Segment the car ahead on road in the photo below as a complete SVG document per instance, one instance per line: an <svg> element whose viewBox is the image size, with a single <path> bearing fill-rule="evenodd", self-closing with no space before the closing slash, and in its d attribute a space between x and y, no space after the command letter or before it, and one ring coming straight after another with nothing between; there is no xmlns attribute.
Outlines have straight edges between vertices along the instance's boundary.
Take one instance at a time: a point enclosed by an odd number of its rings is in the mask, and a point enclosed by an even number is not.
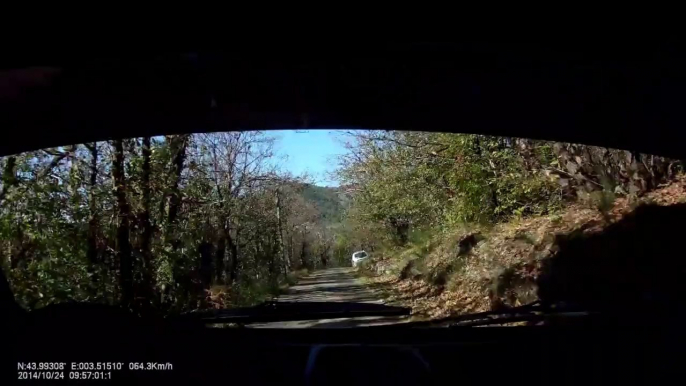
<svg viewBox="0 0 686 386"><path fill-rule="evenodd" d="M365 261L369 258L369 254L365 251L359 251L352 254L352 263L353 267L357 267L360 264Z"/></svg>

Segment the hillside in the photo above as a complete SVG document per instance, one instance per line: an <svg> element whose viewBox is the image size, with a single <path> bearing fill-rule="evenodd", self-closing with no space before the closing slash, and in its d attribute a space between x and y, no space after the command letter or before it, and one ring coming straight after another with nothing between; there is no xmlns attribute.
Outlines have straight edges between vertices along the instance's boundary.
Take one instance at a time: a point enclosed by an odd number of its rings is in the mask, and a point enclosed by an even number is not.
<svg viewBox="0 0 686 386"><path fill-rule="evenodd" d="M331 224L340 221L343 215L345 207L347 204L347 195L339 188L329 187L325 187L309 184L304 184L302 195L305 199L313 204L318 210L320 214L320 220L325 224Z"/></svg>
<svg viewBox="0 0 686 386"><path fill-rule="evenodd" d="M632 298L626 293L614 290L607 293L607 288L627 288L629 283L641 283L654 274L672 296L681 296L681 291L669 285L680 281L681 259L669 259L669 250L680 244L678 224L686 207L686 176L681 176L634 202L622 197L615 200L606 216L592 206L576 203L555 214L510 220L491 227L471 226L457 227L450 232L416 240L409 247L384 250L364 272L374 284L386 289L387 301L412 308L415 317L432 318L517 306L548 298L580 302L607 300L617 303ZM623 267L642 267L637 271L620 269L612 258L615 253L623 256ZM647 259L643 252L645 245L652 245L649 250L661 259ZM478 234L468 248L463 248L465 241ZM656 239L662 240L658 246L653 243ZM580 283L574 287L568 283Z"/></svg>
<svg viewBox="0 0 686 386"><path fill-rule="evenodd" d="M462 134L386 131L360 131L352 134L350 155L338 172L340 182L353 188L354 199L344 221L345 241L348 246L359 247L371 252L372 258L362 270L379 285L387 287L392 301L411 306L415 314L430 318L513 307L538 301L589 308L611 307L619 304L629 307L649 299L671 299L680 297L681 289L671 284L683 282L679 275L686 269L665 249L684 238L676 233L686 213L686 188L682 174L686 168L683 161L629 151L576 144Z"/></svg>

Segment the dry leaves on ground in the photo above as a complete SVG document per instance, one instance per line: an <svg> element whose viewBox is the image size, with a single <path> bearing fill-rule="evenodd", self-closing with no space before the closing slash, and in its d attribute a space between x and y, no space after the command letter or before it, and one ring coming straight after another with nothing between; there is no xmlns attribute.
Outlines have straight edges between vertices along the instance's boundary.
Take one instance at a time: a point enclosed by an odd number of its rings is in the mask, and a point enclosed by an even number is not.
<svg viewBox="0 0 686 386"><path fill-rule="evenodd" d="M598 232L608 224L599 211L586 205L574 203L560 213L552 215L519 219L497 225L487 232L486 240L477 244L465 259L458 272L453 273L447 285L437 286L424 279L413 279L399 280L388 268L393 258L380 262L380 276L369 279L390 289L389 302L412 307L414 315L433 318L459 314L486 311L493 307L494 297L500 297L510 306L516 306L534 298L536 289L534 283L539 271L541 260L550 255L554 247L555 234L568 234L575 231L585 233ZM660 205L670 205L686 202L686 175L680 175L676 180L657 189L638 199L618 198L607 216L614 223L633 210L638 203L654 203ZM463 231L446 237L425 259L427 270L434 270L455 261L455 241L467 234ZM504 275L516 281L512 288L506 288L502 293L498 293L498 287Z"/></svg>

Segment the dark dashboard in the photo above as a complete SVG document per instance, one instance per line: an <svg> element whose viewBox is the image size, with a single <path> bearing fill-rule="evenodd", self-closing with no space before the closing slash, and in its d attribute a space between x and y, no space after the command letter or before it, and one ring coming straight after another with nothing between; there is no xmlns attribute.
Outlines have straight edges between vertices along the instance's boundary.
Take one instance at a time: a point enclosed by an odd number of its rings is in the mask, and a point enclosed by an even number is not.
<svg viewBox="0 0 686 386"><path fill-rule="evenodd" d="M441 384L447 381L466 385L514 383L539 384L619 383L626 384L665 383L680 375L684 351L684 334L670 328L640 327L503 327L421 328L396 325L348 329L274 329L178 327L156 322L134 323L130 320L113 318L101 322L76 319L47 319L40 317L26 320L5 330L14 356L4 368L11 379L18 380L32 369L19 370L20 364L64 363L61 378L68 383L80 383L79 376L94 380L102 378L111 384L244 384L292 384L309 385L332 384Z"/></svg>

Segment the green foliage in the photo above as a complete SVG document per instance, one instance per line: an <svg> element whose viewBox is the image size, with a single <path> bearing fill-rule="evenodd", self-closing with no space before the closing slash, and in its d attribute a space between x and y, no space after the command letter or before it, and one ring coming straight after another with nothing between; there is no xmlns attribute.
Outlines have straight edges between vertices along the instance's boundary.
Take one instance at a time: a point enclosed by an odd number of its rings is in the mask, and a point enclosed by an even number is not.
<svg viewBox="0 0 686 386"><path fill-rule="evenodd" d="M615 194L611 191L605 190L594 192L591 194L591 198L595 206L607 222L610 222L610 212L614 206L616 198Z"/></svg>
<svg viewBox="0 0 686 386"><path fill-rule="evenodd" d="M29 309L66 301L83 301L113 304L121 302L123 289L130 289L134 294L133 308L151 307L174 312L210 306L205 296L211 287L227 287L231 305L249 305L278 294L281 285L294 282L296 276L286 271L301 266L319 266L332 251L332 233L328 227L337 222L342 211L335 189L317 187L276 172L271 161L273 139L258 132L237 132L151 138L148 153L144 138L122 140L122 155L112 143L89 144L48 149L0 159L2 174L0 190L0 261L18 301ZM119 176L124 187L124 197L117 197L114 180L116 154L123 158L123 176ZM133 282L123 282L121 273L128 263L132 267ZM122 239L130 245L130 255L122 253ZM277 205L277 189L282 193Z"/></svg>
<svg viewBox="0 0 686 386"><path fill-rule="evenodd" d="M329 187L323 187L310 184L304 184L301 193L304 199L309 201L317 208L319 215L319 220L325 224L331 224L339 222L341 219L343 214L344 208L338 189Z"/></svg>
<svg viewBox="0 0 686 386"><path fill-rule="evenodd" d="M342 160L340 175L343 182L358 188L350 212L355 213L354 221L383 224L388 238L397 240L407 227L413 229L451 227L466 222L491 223L515 216L539 215L553 212L562 205L560 186L542 172L541 164L550 162L554 158L552 146L546 144L528 149L525 155L511 139L466 135L401 132L357 132L352 134L354 141L350 151L355 156Z"/></svg>
<svg viewBox="0 0 686 386"><path fill-rule="evenodd" d="M626 194L631 198L670 178L679 168L679 163L658 157L618 150L570 144L476 135L389 131L350 131L349 153L340 159L339 177L354 193L343 221L348 227L367 230L349 235L351 245L367 244L366 235L374 228L378 244L415 245L416 232L428 229L449 229L468 224L490 225L516 217L554 215L565 203L579 197L588 200L606 216L613 206L615 194Z"/></svg>
<svg viewBox="0 0 686 386"><path fill-rule="evenodd" d="M409 237L409 243L417 248L421 249L423 255L429 252L434 245L432 244L432 240L436 232L436 229L419 229L415 228L410 232Z"/></svg>

